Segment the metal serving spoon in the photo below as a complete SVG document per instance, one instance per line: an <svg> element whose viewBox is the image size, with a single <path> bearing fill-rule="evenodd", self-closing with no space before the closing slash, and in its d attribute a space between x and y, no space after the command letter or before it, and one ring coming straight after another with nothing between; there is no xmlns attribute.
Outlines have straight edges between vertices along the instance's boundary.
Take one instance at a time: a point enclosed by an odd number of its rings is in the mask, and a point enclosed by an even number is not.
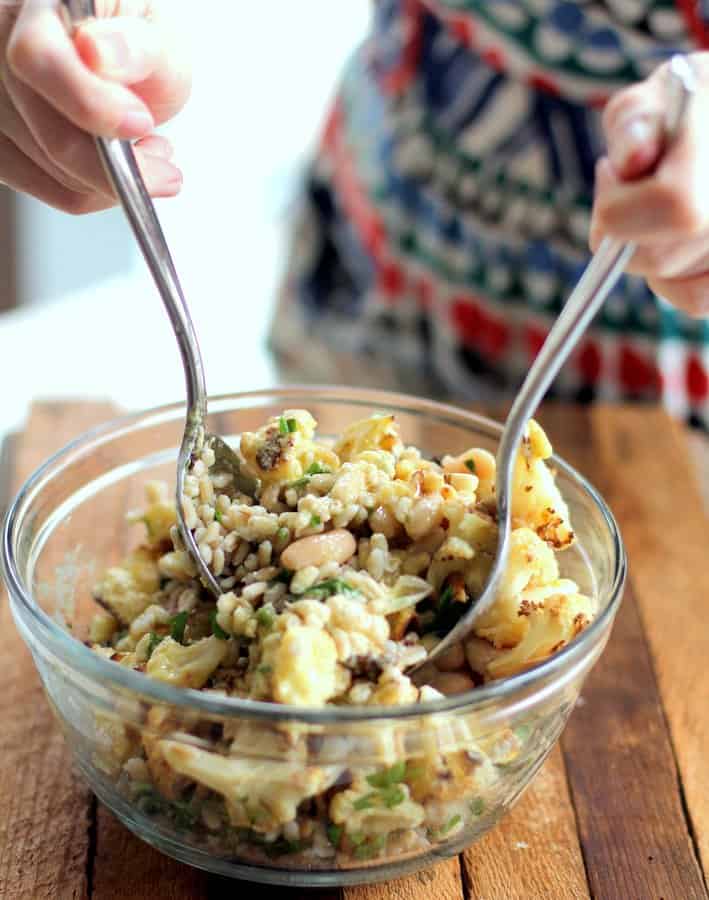
<svg viewBox="0 0 709 900"><path fill-rule="evenodd" d="M217 459L211 471L230 473L233 477L233 483L240 492L254 496L259 482L242 471L239 458L221 438L206 431L204 425L207 409L207 396L202 358L196 334L169 249L153 204L144 183L130 142L98 137L96 141L98 152L109 179L120 201L156 285L176 337L185 375L187 399L186 421L177 464L176 493L177 524L184 546L197 567L202 582L218 597L223 591L200 555L195 539L185 522L182 502L186 472L194 455L207 443L213 450ZM85 20L96 16L94 0L62 0L62 7L68 15L68 25L71 30Z"/></svg>
<svg viewBox="0 0 709 900"><path fill-rule="evenodd" d="M511 500L513 472L524 430L553 380L617 281L634 252L636 246L605 238L592 258L545 341L517 396L506 421L497 456L496 483L498 534L496 557L481 596L443 639L430 651L425 660L410 669L409 673L417 670L455 643L459 642L469 634L478 619L494 602L507 563L511 530ZM669 96L666 111L664 149L675 139L683 123L690 99L696 88L695 77L687 58L675 55L668 65Z"/></svg>

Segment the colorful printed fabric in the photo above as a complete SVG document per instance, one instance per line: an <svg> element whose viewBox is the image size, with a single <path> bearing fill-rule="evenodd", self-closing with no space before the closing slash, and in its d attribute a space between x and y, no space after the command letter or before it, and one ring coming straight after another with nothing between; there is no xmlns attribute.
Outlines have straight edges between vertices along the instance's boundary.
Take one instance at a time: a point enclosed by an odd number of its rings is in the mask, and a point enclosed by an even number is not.
<svg viewBox="0 0 709 900"><path fill-rule="evenodd" d="M378 0L371 36L351 60L309 176L287 277L272 334L272 346L300 377L322 377L323 353L333 361L328 377L337 377L339 359L357 359L350 381L377 380L383 362L405 389L473 401L518 387L588 258L587 239L595 163L603 149L599 110L613 91L648 74L672 53L706 43L705 17L696 2L502 0ZM672 412L697 424L709 424L709 322L690 320L653 295L641 279L624 276L584 341L555 382L554 394L579 401L620 400L663 401Z"/></svg>

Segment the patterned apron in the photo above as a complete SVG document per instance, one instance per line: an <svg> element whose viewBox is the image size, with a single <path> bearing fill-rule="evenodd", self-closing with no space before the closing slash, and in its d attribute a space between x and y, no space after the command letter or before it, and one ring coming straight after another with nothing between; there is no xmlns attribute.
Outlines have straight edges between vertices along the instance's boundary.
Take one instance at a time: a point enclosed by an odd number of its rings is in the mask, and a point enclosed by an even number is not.
<svg viewBox="0 0 709 900"><path fill-rule="evenodd" d="M506 0L378 0L371 34L350 60L306 182L271 339L285 378L370 384L471 402L488 402L518 387L588 258L587 239L596 159L604 152L599 110L614 91L647 75L673 52L707 45L709 14L698 2ZM624 276L585 338L554 384L552 395L576 401L661 401L674 414L699 426L709 424L709 321L689 319L652 294L641 279Z"/></svg>

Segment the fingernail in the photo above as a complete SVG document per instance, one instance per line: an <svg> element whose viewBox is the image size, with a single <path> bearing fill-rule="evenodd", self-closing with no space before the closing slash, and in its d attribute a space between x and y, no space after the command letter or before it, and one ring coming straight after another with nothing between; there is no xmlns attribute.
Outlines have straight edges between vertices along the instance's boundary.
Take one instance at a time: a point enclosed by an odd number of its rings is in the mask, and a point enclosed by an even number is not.
<svg viewBox="0 0 709 900"><path fill-rule="evenodd" d="M150 113L145 110L139 109L134 109L127 112L123 117L117 129L117 137L124 139L133 139L144 137L152 131L154 127L154 121Z"/></svg>
<svg viewBox="0 0 709 900"><path fill-rule="evenodd" d="M624 177L640 174L655 162L659 149L659 124L656 119L645 116L637 116L620 123L614 130L609 139L608 155L617 174Z"/></svg>
<svg viewBox="0 0 709 900"><path fill-rule="evenodd" d="M132 56L131 51L123 35L103 33L105 34L93 35L93 48L95 56L95 69L107 77L119 78L131 68Z"/></svg>

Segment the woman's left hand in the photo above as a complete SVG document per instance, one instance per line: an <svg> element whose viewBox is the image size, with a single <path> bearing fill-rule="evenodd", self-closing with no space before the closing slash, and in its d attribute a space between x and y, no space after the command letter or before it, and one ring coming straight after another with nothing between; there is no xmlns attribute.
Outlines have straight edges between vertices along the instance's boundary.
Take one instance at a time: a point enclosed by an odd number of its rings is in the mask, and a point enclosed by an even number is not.
<svg viewBox="0 0 709 900"><path fill-rule="evenodd" d="M709 53L694 53L690 57L699 86L690 106L686 123L672 146L663 154L662 130L667 99L666 67L662 66L645 81L619 92L607 104L603 118L609 154L598 162L596 172L596 190L591 229L591 245L594 250L605 235L637 243L637 249L626 271L643 276L655 293L693 316L709 316Z"/></svg>

